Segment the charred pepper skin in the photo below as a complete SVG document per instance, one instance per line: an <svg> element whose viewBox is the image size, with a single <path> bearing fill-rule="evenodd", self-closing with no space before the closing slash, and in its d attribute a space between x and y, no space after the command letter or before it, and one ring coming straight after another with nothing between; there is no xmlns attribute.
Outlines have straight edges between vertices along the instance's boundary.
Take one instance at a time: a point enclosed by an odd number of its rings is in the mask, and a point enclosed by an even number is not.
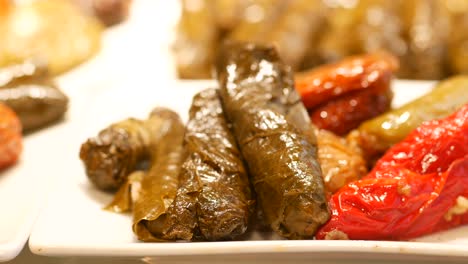
<svg viewBox="0 0 468 264"><path fill-rule="evenodd" d="M217 61L216 70L224 110L233 127L237 142L246 161L259 204L266 222L276 232L282 236L292 239L303 239L312 238L318 228L329 219L329 214L320 165L317 160L317 148L315 136L305 109L294 87L292 74L289 68L281 62L276 50L271 47L246 43L230 43L225 46Z"/></svg>
<svg viewBox="0 0 468 264"><path fill-rule="evenodd" d="M339 238L377 240L406 240L468 223L468 214L466 203L468 196L468 121L468 103L455 113L444 119L425 122L411 133L401 142L389 149L367 176L360 180L349 184L341 189L331 197L330 202L332 213L332 218L317 234L317 239L335 239Z"/></svg>

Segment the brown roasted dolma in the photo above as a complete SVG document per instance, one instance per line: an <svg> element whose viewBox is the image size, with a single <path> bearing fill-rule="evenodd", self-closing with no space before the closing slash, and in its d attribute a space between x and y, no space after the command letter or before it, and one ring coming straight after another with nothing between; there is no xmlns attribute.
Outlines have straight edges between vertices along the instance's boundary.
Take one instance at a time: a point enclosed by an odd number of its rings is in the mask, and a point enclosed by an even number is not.
<svg viewBox="0 0 468 264"><path fill-rule="evenodd" d="M137 169L140 162L148 158L150 154L149 151L151 144L152 136L150 132L147 128L144 121L130 118L111 125L103 130L99 132L98 136L87 140L81 147L80 152L80 159L83 161L88 178L95 186L103 190L114 190L124 183L131 172Z"/></svg>
<svg viewBox="0 0 468 264"><path fill-rule="evenodd" d="M329 219L329 215L320 165L317 159L317 148L315 136L305 109L298 94L294 88L292 72L281 61L275 49L271 47L252 44L232 43L225 46L216 64L216 71L225 113L233 125L233 130L246 163L257 195L257 199L267 224L280 235L292 239L303 239L312 238L317 229Z"/></svg>
<svg viewBox="0 0 468 264"><path fill-rule="evenodd" d="M159 155L158 148L161 140L166 133L172 122L173 123L180 124L180 119L176 113L166 108L160 107L156 107L151 113L148 118L139 125L143 126L147 130L150 137L149 144L145 144L149 148L147 152L150 157L149 159L153 162L150 166L150 173L155 173L153 167L158 160L153 157ZM120 186L119 190L115 193L113 201L106 207L107 210L119 213L129 211L133 206L133 201L136 200L135 195L138 195L142 180L146 172L142 170L137 170L127 176L124 183ZM175 162L180 157L176 156L173 160Z"/></svg>
<svg viewBox="0 0 468 264"><path fill-rule="evenodd" d="M189 239L216 240L230 240L242 235L247 229L252 211L253 202L248 176L242 158L224 115L219 97L215 89L207 89L194 96L189 115L189 120L186 130L184 143L188 156L183 164L180 177L181 182L176 198L165 214L161 215L158 220L146 222L146 228L157 238L166 240Z"/></svg>
<svg viewBox="0 0 468 264"><path fill-rule="evenodd" d="M0 69L0 101L12 108L17 114L22 122L23 130L27 132L39 128L56 121L62 118L67 110L68 102L68 98L55 84L50 78L47 73L47 69L44 65L36 64L32 62L26 62L21 64L17 64L6 67Z"/></svg>
<svg viewBox="0 0 468 264"><path fill-rule="evenodd" d="M199 78L209 78L211 74L212 59L217 46L218 31L215 26L216 22L215 16L213 13L213 9L208 0L193 1L189 0L181 0L182 8L182 13L177 28L177 34L174 46L174 51L176 60L178 75L182 78L194 79Z"/></svg>
<svg viewBox="0 0 468 264"><path fill-rule="evenodd" d="M161 109L157 109L152 112L149 120L156 122L149 130L154 137L158 137L158 139L153 141L158 146L152 146L152 160L150 169L143 177L141 181L141 188L134 202L133 211L133 231L141 241L157 241L164 240L156 234L152 232L151 222L163 216L167 213L168 209L175 199L179 183L179 175L182 163L185 157L184 153L183 143L185 127L176 113L169 110Z"/></svg>

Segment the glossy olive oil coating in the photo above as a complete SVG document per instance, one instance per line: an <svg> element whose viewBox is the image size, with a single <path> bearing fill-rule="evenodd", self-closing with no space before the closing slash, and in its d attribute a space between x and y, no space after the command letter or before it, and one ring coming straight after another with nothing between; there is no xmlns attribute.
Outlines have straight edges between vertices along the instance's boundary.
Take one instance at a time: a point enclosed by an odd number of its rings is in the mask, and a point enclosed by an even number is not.
<svg viewBox="0 0 468 264"><path fill-rule="evenodd" d="M207 89L194 96L189 115L190 115L186 130L184 143L188 156L182 167L181 176L181 184L174 202L167 213L158 220L148 224L148 228L165 239L170 240L184 239L221 240L233 239L241 235L247 230L253 209L253 203L250 185L246 170L234 137L224 116L219 97L215 89Z"/></svg>
<svg viewBox="0 0 468 264"><path fill-rule="evenodd" d="M217 63L217 74L225 113L233 125L233 130L247 165L257 195L257 199L266 221L274 231L285 237L292 239L303 239L312 238L318 228L329 219L329 215L320 165L317 160L317 146L307 113L293 85L292 72L281 62L275 48L251 44L227 44Z"/></svg>
<svg viewBox="0 0 468 264"><path fill-rule="evenodd" d="M179 183L179 176L182 162L184 161L185 155L183 144L185 127L176 113L169 110L161 109L155 109L149 118L150 124L149 130L153 138L153 143L150 148L152 152L152 161L149 171L145 174L141 180L141 189L134 198L133 213L133 231L141 241L161 241L159 234L152 233L151 222L166 214L168 209L175 199Z"/></svg>
<svg viewBox="0 0 468 264"><path fill-rule="evenodd" d="M126 180L128 176L132 171L136 170L139 163L150 155L149 151L149 147L151 143L151 135L145 125L144 121L130 118L113 124L101 131L96 137L88 139L81 147L80 152L80 159L83 161L88 178L98 188L104 190L114 190L120 187Z"/></svg>

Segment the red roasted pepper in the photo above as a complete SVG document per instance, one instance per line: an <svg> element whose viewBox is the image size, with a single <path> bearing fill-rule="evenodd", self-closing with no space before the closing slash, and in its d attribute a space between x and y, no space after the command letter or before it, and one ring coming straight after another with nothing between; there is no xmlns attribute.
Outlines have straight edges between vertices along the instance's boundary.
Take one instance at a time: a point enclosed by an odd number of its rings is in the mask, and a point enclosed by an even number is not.
<svg viewBox="0 0 468 264"><path fill-rule="evenodd" d="M298 73L295 77L295 87L300 94L303 102L310 114L312 121L317 127L331 131L341 136L360 125L359 124L388 110L393 96L390 87L393 72L398 68L398 60L388 53L375 53L365 55L350 57L334 64L325 65L303 73Z"/></svg>
<svg viewBox="0 0 468 264"><path fill-rule="evenodd" d="M399 66L398 61L394 56L383 52L365 55L353 56L336 63L322 66L303 73L296 74L295 79L295 85L296 89L299 93L306 108L310 109L350 92L364 90L377 86L388 85L393 75L393 72L397 70Z"/></svg>
<svg viewBox="0 0 468 264"><path fill-rule="evenodd" d="M17 115L7 106L1 103L0 104L0 170L11 165L15 163L19 157L22 150L22 128L21 123Z"/></svg>
<svg viewBox="0 0 468 264"><path fill-rule="evenodd" d="M371 89L351 92L333 100L331 100L308 111L313 124L322 129L331 131L338 135L345 135L351 130L358 127L362 122L377 116L390 108L393 96L388 84L382 89Z"/></svg>
<svg viewBox="0 0 468 264"><path fill-rule="evenodd" d="M468 104L455 113L444 119L427 122L408 135L406 139L392 147L377 163L373 170L361 180L349 184L341 189L331 197L330 204L332 216L329 222L322 227L316 235L316 239L344 239L391 240L404 240L439 231L448 229L468 222Z"/></svg>

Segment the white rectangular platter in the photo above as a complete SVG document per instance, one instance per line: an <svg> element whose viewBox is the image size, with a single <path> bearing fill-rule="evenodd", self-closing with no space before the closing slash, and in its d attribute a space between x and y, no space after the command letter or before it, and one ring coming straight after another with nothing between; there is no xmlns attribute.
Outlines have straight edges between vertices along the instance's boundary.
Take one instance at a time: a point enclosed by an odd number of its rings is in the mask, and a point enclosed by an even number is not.
<svg viewBox="0 0 468 264"><path fill-rule="evenodd" d="M373 241L314 241L265 240L258 234L253 234L251 240L227 242L167 243L144 243L137 240L131 230L131 215L120 215L101 210L112 198L112 195L95 189L88 181L78 155L80 144L111 123L130 116L144 118L156 106L166 106L178 111L185 121L192 96L201 89L214 86L215 82L197 81L159 81L149 78L124 81L116 87L96 93L83 106L80 117L71 122L72 129L68 129L66 135L61 135L67 147L53 172L59 174L57 185L46 208L41 215L30 237L29 244L33 253L52 256L171 256L186 257L222 255L253 256L260 254L271 256L284 257L290 254L297 256L315 258L329 254L364 256L368 254L386 259L390 256L422 258L441 257L454 257L468 260L468 226L458 228L407 242ZM394 105L400 105L425 93L432 87L433 83L409 81L395 81L394 86L395 96Z"/></svg>

